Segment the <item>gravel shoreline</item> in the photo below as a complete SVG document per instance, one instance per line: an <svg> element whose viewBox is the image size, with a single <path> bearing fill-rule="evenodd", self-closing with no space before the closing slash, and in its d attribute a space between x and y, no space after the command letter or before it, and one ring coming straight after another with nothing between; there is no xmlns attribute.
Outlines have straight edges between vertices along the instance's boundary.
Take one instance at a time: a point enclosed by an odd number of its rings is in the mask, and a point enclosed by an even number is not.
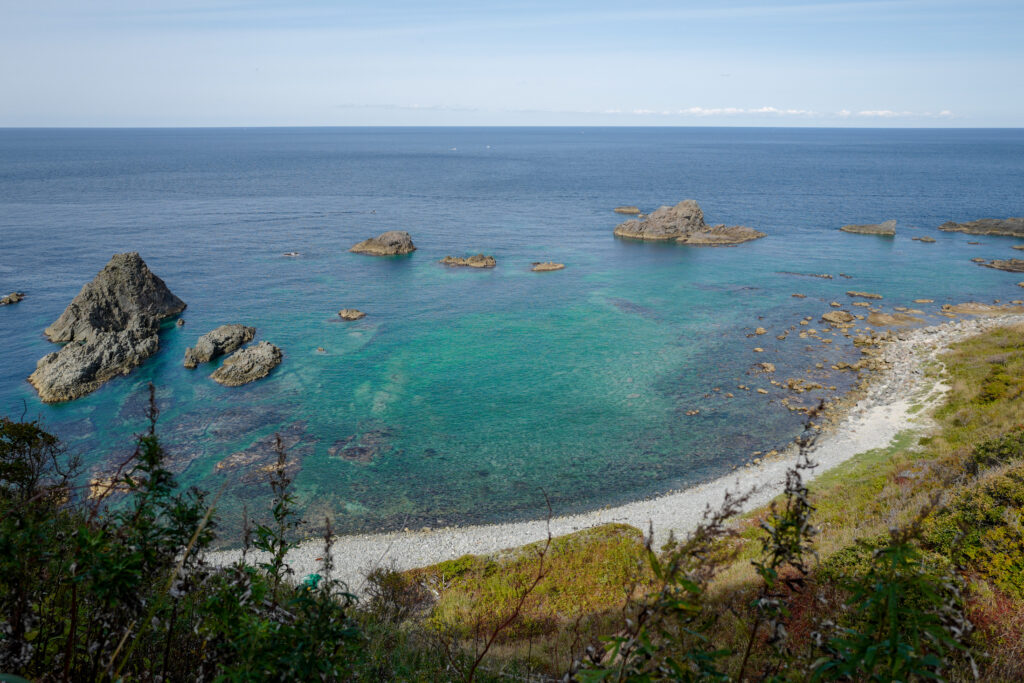
<svg viewBox="0 0 1024 683"><path fill-rule="evenodd" d="M744 508L753 509L769 502L784 489L786 471L796 458L795 448L776 457L691 488L618 506L546 520L337 537L334 544L335 577L344 580L355 593L364 593L366 573L381 565L403 570L429 565L468 554L487 554L541 540L549 533L557 536L608 523L626 523L646 531L652 525L656 543L664 540L670 532L684 536L699 523L707 506L720 506L725 493L753 491ZM849 408L836 427L819 436L810 456L818 465L808 478L812 478L864 451L886 447L899 432L909 429L922 430L929 426L926 410L910 410L915 405L931 405L941 399L947 389L939 382L928 382L922 369L949 345L995 327L1024 322L1024 315L1002 316L955 321L898 333L895 340L885 344L881 355L890 367L875 374L865 395ZM323 553L323 540L310 539L291 551L286 559L299 578L318 571ZM210 553L207 559L216 564L228 564L240 558L240 549ZM259 553L249 553L249 561L258 561Z"/></svg>

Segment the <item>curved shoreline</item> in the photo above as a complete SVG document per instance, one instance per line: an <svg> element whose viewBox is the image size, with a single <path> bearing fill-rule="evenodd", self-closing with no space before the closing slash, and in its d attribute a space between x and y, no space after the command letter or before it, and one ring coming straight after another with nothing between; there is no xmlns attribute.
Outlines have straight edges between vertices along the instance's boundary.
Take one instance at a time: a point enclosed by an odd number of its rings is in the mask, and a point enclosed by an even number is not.
<svg viewBox="0 0 1024 683"><path fill-rule="evenodd" d="M354 592L363 593L366 573L381 566L404 570L424 566L470 554L488 554L538 541L550 534L557 536L608 523L624 523L646 530L652 526L656 544L665 540L671 532L684 536L700 522L706 508L720 505L726 492L754 491L743 508L748 511L766 504L784 489L786 471L795 460L794 448L779 456L690 488L617 506L544 520L446 528L426 531L409 531L336 537L333 548L334 576L345 581ZM807 478L814 478L864 451L887 447L898 433L911 429L919 431L928 427L927 411L911 410L915 404L934 405L945 394L945 387L935 380L930 387L922 368L951 344L998 326L1024 321L1024 315L1005 315L948 322L903 332L885 346L882 355L890 366L873 377L865 396L849 408L836 427L822 432L810 454L817 467ZM309 539L291 551L286 559L299 577L318 571L323 551L323 540ZM209 553L209 559L216 564L228 564L240 558L240 549ZM259 553L249 553L251 559L259 558Z"/></svg>

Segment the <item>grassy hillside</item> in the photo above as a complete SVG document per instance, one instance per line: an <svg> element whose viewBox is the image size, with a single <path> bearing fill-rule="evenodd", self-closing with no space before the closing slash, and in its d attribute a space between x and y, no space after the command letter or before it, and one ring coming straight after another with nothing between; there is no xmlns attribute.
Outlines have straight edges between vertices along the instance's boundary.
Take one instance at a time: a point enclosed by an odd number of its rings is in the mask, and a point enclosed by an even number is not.
<svg viewBox="0 0 1024 683"><path fill-rule="evenodd" d="M318 575L295 577L286 562L296 531L284 450L269 483L276 502L265 518L251 519L245 547L263 551L269 560L214 567L203 560L216 532L216 494L178 490L164 464L156 427L140 437L137 451L108 483L113 494L101 501L75 485L78 464L39 424L0 421L0 672L37 680L559 680L974 680L1023 680L1024 664L1024 325L995 330L954 346L930 372L950 388L927 430L907 429L886 449L866 452L808 483L806 457L790 472L785 493L770 506L740 516L742 497L729 499L692 534L653 549L639 529L608 525L486 557L470 556L403 573L378 569L369 579L370 595L359 600L332 576L329 532Z"/></svg>

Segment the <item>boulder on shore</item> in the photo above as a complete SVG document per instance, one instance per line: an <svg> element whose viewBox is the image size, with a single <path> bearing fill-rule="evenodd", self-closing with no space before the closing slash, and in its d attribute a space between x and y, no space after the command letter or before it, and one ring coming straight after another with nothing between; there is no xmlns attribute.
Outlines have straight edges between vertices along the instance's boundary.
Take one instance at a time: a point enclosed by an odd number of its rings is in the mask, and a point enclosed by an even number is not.
<svg viewBox="0 0 1024 683"><path fill-rule="evenodd" d="M496 267L496 259L492 256L486 256L482 254L477 254L469 257L459 257L447 256L439 261L446 266L458 267L491 268Z"/></svg>
<svg viewBox="0 0 1024 683"><path fill-rule="evenodd" d="M210 377L224 386L234 387L243 385L267 376L282 361L282 352L278 347L266 341L262 341L254 345L242 349L227 357L221 366Z"/></svg>
<svg viewBox="0 0 1024 683"><path fill-rule="evenodd" d="M0 306L12 305L21 301L24 299L25 295L23 292L16 292L18 291L10 293L9 295L0 298Z"/></svg>
<svg viewBox="0 0 1024 683"><path fill-rule="evenodd" d="M678 243L700 246L717 246L737 244L764 237L765 234L744 226L706 225L703 213L698 203L693 199L683 201L672 207L662 206L642 220L632 219L617 226L614 231L615 236L654 241L667 241L672 240Z"/></svg>
<svg viewBox="0 0 1024 683"><path fill-rule="evenodd" d="M845 225L840 228L841 231L858 234L862 234L888 236L894 236L897 220L889 220L878 224L857 224Z"/></svg>
<svg viewBox="0 0 1024 683"><path fill-rule="evenodd" d="M1004 219L982 219L968 222L958 223L950 221L939 226L939 230L951 232L960 232L977 235L1002 235L1024 237L1024 217L1011 217Z"/></svg>
<svg viewBox="0 0 1024 683"><path fill-rule="evenodd" d="M534 272L547 272L560 270L565 268L564 263L552 262L533 262L531 269Z"/></svg>
<svg viewBox="0 0 1024 683"><path fill-rule="evenodd" d="M256 331L254 327L249 327L239 324L223 325L200 337L195 346L187 348L185 352L184 367L189 368L194 368L201 363L207 363L220 356L234 351L253 339Z"/></svg>
<svg viewBox="0 0 1024 683"><path fill-rule="evenodd" d="M408 254L416 250L408 232L395 230L386 232L376 237L365 240L350 248L350 252L381 256L398 255Z"/></svg>
<svg viewBox="0 0 1024 683"><path fill-rule="evenodd" d="M349 309L348 308L339 310L338 314L344 321L355 321L364 318L367 314L357 309Z"/></svg>
<svg viewBox="0 0 1024 683"><path fill-rule="evenodd" d="M127 373L157 351L159 344L158 334L160 320L178 314L186 308L186 304L172 293L161 279L151 272L136 252L115 255L91 282L85 285L57 320L43 331L52 342L68 342L61 350L43 357L28 380L36 389L44 402L67 401L88 394L113 377Z"/></svg>

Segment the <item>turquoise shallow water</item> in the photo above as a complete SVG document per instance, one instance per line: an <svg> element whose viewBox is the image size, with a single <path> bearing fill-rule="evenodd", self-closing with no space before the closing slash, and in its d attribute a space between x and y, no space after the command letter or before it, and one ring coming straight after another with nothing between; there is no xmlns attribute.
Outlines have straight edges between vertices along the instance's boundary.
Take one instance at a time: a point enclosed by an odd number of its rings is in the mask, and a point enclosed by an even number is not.
<svg viewBox="0 0 1024 683"><path fill-rule="evenodd" d="M280 431L290 444L302 506L313 520L329 515L343 532L541 517L549 499L556 512L578 511L655 494L722 474L757 451L782 446L800 431L800 417L779 404L785 393L747 372L754 362L773 361L779 379L803 374L817 362L857 356L841 338L831 345L774 336L809 314L816 319L849 289L882 293L886 309L923 297L942 303L1019 298L1021 276L978 267L969 258L1011 258L1016 239L941 233L934 228L944 221L1024 214L1024 134L1020 131L877 131L718 129L277 129L256 130L0 131L0 290L25 290L26 301L0 310L0 414L41 418L99 471L126 455L141 427L146 383L158 386L162 433L182 482L216 488L225 475L231 481L221 508L226 528L236 527L242 504L261 509L268 492L253 472L218 472L217 462ZM166 326L159 354L133 373L74 403L46 407L25 381L37 359L55 348L40 334L113 253L135 249L188 305L185 327ZM613 206L634 203L646 210L691 197L700 201L709 222L743 223L770 233L768 238L734 248L703 249L615 240ZM268 379L229 390L180 365L184 349L212 327L228 322L247 323L284 350L285 361ZM347 253L352 243L390 228L410 231L420 250L407 257L381 259ZM480 251L497 256L494 271L446 270L437 259ZM898 219L895 239L841 234L839 224ZM565 271L532 274L531 261L565 261ZM360 308L369 315L356 323L339 323L337 309ZM789 275L786 271L834 274L831 280ZM850 376L820 377L842 391ZM768 396L736 389L738 384L766 388ZM331 448L362 456L362 461L332 456ZM771 333L747 338L758 325ZM936 244L911 241L927 233Z"/></svg>

